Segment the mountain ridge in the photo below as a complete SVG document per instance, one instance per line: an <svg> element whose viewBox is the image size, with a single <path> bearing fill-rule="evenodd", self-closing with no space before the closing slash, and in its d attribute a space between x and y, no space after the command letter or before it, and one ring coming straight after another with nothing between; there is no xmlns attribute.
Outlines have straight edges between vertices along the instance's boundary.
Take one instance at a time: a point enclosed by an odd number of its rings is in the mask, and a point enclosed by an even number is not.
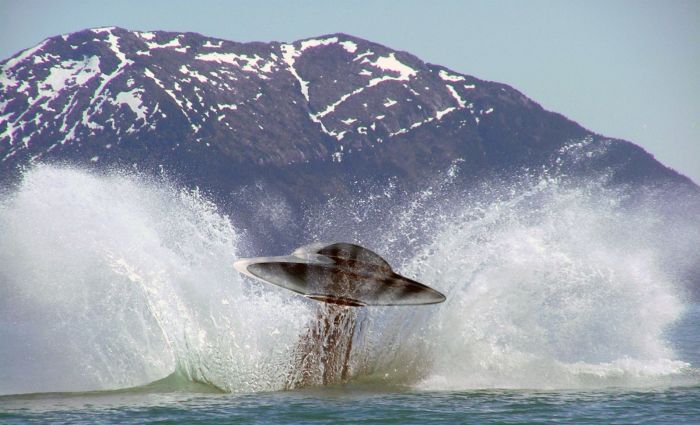
<svg viewBox="0 0 700 425"><path fill-rule="evenodd" d="M547 110L509 85L483 80L422 61L416 56L341 32L289 42L235 42L191 32L132 31L116 27L100 27L52 37L0 63L0 179L33 162L60 160L94 166L135 165L145 169L188 169L186 181L217 186L219 179L251 181L250 176L268 174L270 167L282 169L295 164L358 176L401 177L413 186L436 170L445 170L457 159L471 179L485 174L539 166L556 166L562 152L572 152L566 146L586 141L588 159L579 158L569 171L595 174L612 169L613 180L625 183L666 181L697 188L690 180L657 162L649 153L629 142L605 137L588 130L563 115ZM209 171L191 171L197 163L207 164ZM233 165L241 172L229 171ZM338 188L332 183L328 192Z"/></svg>

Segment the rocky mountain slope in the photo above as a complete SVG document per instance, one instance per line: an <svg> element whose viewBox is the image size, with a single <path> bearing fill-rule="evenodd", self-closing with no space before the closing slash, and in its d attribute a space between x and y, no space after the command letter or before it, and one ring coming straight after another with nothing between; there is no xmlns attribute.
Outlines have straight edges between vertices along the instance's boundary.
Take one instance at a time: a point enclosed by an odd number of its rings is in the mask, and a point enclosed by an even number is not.
<svg viewBox="0 0 700 425"><path fill-rule="evenodd" d="M7 60L0 64L0 172L6 176L27 163L63 159L86 164L136 164L143 169L165 167L188 182L227 190L238 182L282 171L304 182L297 187L303 191L308 168L321 169L327 175L399 176L403 182L417 181L459 159L472 177L486 171L503 170L561 160L564 154L585 145L585 161L577 160L576 168L598 170L611 167L619 181L662 180L687 181L632 144L597 136L558 114L548 112L510 86L481 80L426 63L409 54L340 33L291 43L239 43L186 33L128 31L120 28L100 28L54 37ZM338 189L326 179L327 190Z"/></svg>

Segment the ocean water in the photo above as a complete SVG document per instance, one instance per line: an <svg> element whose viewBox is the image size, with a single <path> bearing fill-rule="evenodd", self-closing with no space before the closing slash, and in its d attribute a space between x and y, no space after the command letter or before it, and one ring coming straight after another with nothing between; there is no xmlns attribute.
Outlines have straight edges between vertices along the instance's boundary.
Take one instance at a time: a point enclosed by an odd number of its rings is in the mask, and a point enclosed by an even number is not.
<svg viewBox="0 0 700 425"><path fill-rule="evenodd" d="M234 259L255 254L249 230L239 229L206 197L164 181L126 173L96 173L67 167L39 166L27 171L20 185L0 198L0 423L296 422L448 423L700 423L700 305L691 302L683 282L699 259L700 227L695 210L660 204L653 195L630 198L621 190L606 189L597 182L568 183L543 175L515 187L485 186L477 193L454 193L448 180L406 200L388 186L375 188L352 202L334 200L305 217L309 240L344 240L362 244L384 255L398 272L427 283L448 295L445 304L415 308L388 307L362 309L354 335L350 382L284 391L299 340L315 318L315 302L243 278L231 267ZM261 205L261 214L275 214L285 205Z"/></svg>

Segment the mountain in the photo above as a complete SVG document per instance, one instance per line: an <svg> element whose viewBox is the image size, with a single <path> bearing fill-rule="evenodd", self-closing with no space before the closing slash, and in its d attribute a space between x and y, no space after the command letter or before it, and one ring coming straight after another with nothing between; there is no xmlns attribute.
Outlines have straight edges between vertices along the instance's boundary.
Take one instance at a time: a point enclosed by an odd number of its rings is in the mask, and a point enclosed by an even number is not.
<svg viewBox="0 0 700 425"><path fill-rule="evenodd" d="M0 173L8 175L19 166L38 161L62 160L97 165L136 163L143 168L162 166L204 186L230 189L228 182L285 169L297 175L309 167L321 167L331 174L350 169L367 175L400 176L402 181L415 181L459 158L473 176L489 171L535 165L554 160L570 143L585 141L588 153L605 144L605 154L586 159L585 169L599 170L613 166L615 179L622 182L668 180L686 184L690 181L661 165L635 144L594 135L565 117L548 111L509 86L481 80L426 63L409 54L343 34L337 34L289 43L239 43L186 33L128 31L120 28L99 28L51 38L0 63Z"/></svg>

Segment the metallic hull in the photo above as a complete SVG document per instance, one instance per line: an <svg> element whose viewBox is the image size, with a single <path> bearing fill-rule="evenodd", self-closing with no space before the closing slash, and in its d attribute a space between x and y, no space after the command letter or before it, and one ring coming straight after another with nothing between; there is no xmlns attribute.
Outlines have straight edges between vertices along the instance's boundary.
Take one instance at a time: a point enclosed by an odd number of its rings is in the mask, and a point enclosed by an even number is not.
<svg viewBox="0 0 700 425"><path fill-rule="evenodd" d="M297 249L292 255L277 257L264 257L238 260L234 264L235 268L242 273L259 280L279 286L318 301L347 306L377 306L434 304L445 301L445 295L425 285L395 273L386 261L374 252L357 245L342 243L335 244L314 244Z"/></svg>

